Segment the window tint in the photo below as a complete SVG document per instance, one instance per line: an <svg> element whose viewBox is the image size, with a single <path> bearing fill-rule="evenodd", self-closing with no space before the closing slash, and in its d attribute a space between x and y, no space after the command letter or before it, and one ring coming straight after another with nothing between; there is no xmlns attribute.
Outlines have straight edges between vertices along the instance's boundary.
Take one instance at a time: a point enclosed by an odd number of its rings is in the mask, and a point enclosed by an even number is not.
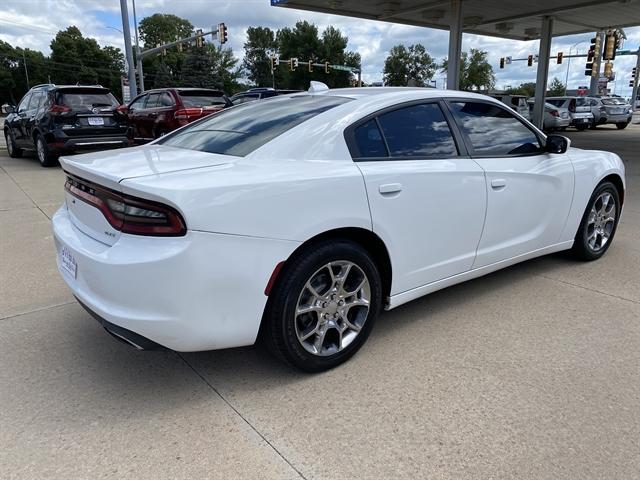
<svg viewBox="0 0 640 480"><path fill-rule="evenodd" d="M378 119L389 149L390 156L415 157L448 157L458 155L453 137L443 114L438 104L434 103L428 103L402 108L380 115Z"/></svg>
<svg viewBox="0 0 640 480"><path fill-rule="evenodd" d="M172 96L167 92L165 92L161 94L160 101L158 106L166 107L175 105Z"/></svg>
<svg viewBox="0 0 640 480"><path fill-rule="evenodd" d="M155 108L159 106L162 106L159 102L160 93L150 93L147 100L145 107L145 108L149 109L150 108Z"/></svg>
<svg viewBox="0 0 640 480"><path fill-rule="evenodd" d="M196 90L184 90L179 92L184 106L187 107L196 107L215 106L226 105L226 100L224 97L224 93L220 91Z"/></svg>
<svg viewBox="0 0 640 480"><path fill-rule="evenodd" d="M60 90L57 94L57 104L69 107L75 111L91 111L95 108L103 108L107 109L118 106L118 102L112 94L102 89L77 88L66 90Z"/></svg>
<svg viewBox="0 0 640 480"><path fill-rule="evenodd" d="M330 96L298 95L293 97L283 96L266 101L237 106L210 116L160 140L159 144L207 152L239 156L244 156L292 128L319 114L352 100L344 97Z"/></svg>
<svg viewBox="0 0 640 480"><path fill-rule="evenodd" d="M506 110L497 105L488 103L470 102L452 102L451 106L459 126L469 139L473 147L475 154L493 156L516 154L537 153L541 150L537 135Z"/></svg>
<svg viewBox="0 0 640 480"><path fill-rule="evenodd" d="M132 110L138 110L144 108L144 104L147 97L147 95L142 95L135 100L129 105L129 109Z"/></svg>
<svg viewBox="0 0 640 480"><path fill-rule="evenodd" d="M356 156L359 158L368 157L387 157L388 153L383 140L382 135L375 120L372 119L356 128L354 131L354 137L357 150Z"/></svg>

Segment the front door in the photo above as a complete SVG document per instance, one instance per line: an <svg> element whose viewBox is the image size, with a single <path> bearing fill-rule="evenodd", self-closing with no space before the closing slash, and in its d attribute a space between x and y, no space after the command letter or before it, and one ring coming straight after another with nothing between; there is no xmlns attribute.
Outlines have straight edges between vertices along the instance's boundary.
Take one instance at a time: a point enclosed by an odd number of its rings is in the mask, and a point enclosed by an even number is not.
<svg viewBox="0 0 640 480"><path fill-rule="evenodd" d="M364 177L370 206L374 230L387 245L393 267L392 296L469 270L475 258L475 252L481 235L486 203L484 171L458 149L441 105L437 102L422 102L385 111L358 124L347 132L351 152Z"/></svg>
<svg viewBox="0 0 640 480"><path fill-rule="evenodd" d="M546 152L537 133L529 126L519 120L510 111L493 102L466 101L449 101L450 108L474 159L486 173L487 212L484 230L478 249L474 268L480 267L535 251L558 243L567 219L573 195L574 175L572 163L567 154L551 154Z"/></svg>

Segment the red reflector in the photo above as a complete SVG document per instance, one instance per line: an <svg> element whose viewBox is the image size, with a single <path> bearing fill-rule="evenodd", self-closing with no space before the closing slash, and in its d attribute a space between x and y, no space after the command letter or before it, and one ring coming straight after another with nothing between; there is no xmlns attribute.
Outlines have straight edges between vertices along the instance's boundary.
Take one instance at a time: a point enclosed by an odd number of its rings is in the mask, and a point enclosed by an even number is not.
<svg viewBox="0 0 640 480"><path fill-rule="evenodd" d="M66 113L71 111L71 108L63 105L52 105L49 110L52 113L57 114L62 113Z"/></svg>
<svg viewBox="0 0 640 480"><path fill-rule="evenodd" d="M154 236L182 236L186 234L186 226L181 214L171 207L160 203L123 194L73 176L68 174L64 189L74 196L99 209L113 228L124 233Z"/></svg>
<svg viewBox="0 0 640 480"><path fill-rule="evenodd" d="M180 120L188 120L193 118L197 118L201 116L203 112L203 108L185 108L183 109L177 110L174 114L175 119Z"/></svg>
<svg viewBox="0 0 640 480"><path fill-rule="evenodd" d="M272 289L275 284L276 281L279 273L284 265L284 261L280 261L275 267L273 271L265 288L264 293L267 296L269 296Z"/></svg>

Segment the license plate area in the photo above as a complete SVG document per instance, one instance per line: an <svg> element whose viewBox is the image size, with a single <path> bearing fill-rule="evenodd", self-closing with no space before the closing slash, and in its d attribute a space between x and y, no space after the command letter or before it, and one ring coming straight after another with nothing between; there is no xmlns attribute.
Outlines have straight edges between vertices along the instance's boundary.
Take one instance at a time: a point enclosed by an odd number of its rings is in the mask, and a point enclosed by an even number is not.
<svg viewBox="0 0 640 480"><path fill-rule="evenodd" d="M101 126L105 124L104 119L103 117L88 117L88 124L92 126Z"/></svg>
<svg viewBox="0 0 640 480"><path fill-rule="evenodd" d="M77 275L77 262L75 258L71 252L66 246L62 246L62 247L59 253L60 266L62 271L74 279L76 279Z"/></svg>

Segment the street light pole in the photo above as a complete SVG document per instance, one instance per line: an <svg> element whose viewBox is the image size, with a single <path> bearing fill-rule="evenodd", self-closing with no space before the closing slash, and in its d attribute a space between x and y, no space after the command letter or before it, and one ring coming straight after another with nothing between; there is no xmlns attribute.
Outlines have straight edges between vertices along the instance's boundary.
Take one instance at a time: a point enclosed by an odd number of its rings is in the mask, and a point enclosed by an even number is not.
<svg viewBox="0 0 640 480"><path fill-rule="evenodd" d="M136 51L137 70L139 82L139 89L141 94L145 89L144 84L143 69L142 60L140 57L140 51L138 33L138 26L136 14L135 0L132 0L133 13L134 21L134 28Z"/></svg>
<svg viewBox="0 0 640 480"><path fill-rule="evenodd" d="M123 27L123 32L125 48L125 53L128 66L128 75L130 92L131 98L137 96L136 80L135 75L135 70L133 60L133 54L132 50L128 11L127 0L120 0L121 11Z"/></svg>
<svg viewBox="0 0 640 480"><path fill-rule="evenodd" d="M568 79L571 61L571 57L572 49L578 45L582 43L584 43L584 41L580 41L571 46L569 50L569 55L567 65L567 69L566 71L564 95L566 96L567 94L568 83Z"/></svg>

